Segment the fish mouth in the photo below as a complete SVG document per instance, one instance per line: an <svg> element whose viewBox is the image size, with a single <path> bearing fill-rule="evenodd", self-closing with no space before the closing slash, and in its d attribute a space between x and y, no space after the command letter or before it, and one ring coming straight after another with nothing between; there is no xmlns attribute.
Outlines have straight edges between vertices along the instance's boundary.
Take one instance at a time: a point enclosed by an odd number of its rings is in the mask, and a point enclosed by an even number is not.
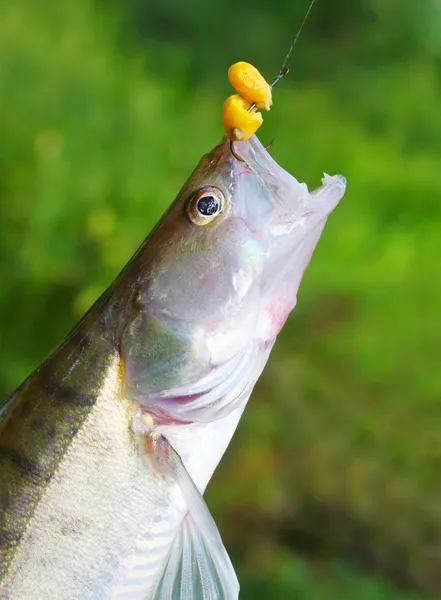
<svg viewBox="0 0 441 600"><path fill-rule="evenodd" d="M234 153L240 158L235 160L235 167L237 175L237 209L254 230L265 228L277 237L285 236L296 231L296 235L304 234L328 216L336 206L343 195L346 187L346 179L340 175L332 176L325 174L322 179L322 185L310 192L306 183L300 182L277 163L254 135L248 142L234 142ZM224 142L228 148L230 143Z"/></svg>
<svg viewBox="0 0 441 600"><path fill-rule="evenodd" d="M300 182L277 163L254 135L248 142L234 142L234 151L244 161L236 160L237 179L236 208L252 232L258 237L266 257L263 293L267 298L276 298L284 288L283 296L294 298L304 270L320 237L328 216L337 205L346 190L346 179L340 175L331 176L324 173L322 185L310 192L306 183Z"/></svg>

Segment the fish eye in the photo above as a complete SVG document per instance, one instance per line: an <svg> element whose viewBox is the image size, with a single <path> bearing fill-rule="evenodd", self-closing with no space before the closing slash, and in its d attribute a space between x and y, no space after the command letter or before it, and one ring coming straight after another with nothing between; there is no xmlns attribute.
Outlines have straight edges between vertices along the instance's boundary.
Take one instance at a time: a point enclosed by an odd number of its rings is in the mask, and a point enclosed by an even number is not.
<svg viewBox="0 0 441 600"><path fill-rule="evenodd" d="M187 213L189 218L194 224L201 225L206 225L213 222L222 212L224 210L225 202L224 194L217 188L210 186L205 186L197 191L190 197L187 208Z"/></svg>

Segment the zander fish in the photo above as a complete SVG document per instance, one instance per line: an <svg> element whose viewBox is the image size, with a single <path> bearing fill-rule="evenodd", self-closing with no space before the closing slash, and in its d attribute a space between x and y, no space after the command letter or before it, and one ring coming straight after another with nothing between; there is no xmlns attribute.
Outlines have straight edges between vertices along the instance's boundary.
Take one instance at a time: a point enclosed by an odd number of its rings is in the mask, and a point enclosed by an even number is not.
<svg viewBox="0 0 441 600"><path fill-rule="evenodd" d="M126 267L61 345L0 407L0 599L8 600L237 600L240 585L202 495L234 432L252 390L265 365L277 335L294 306L299 283L329 215L345 192L345 177L325 175L321 187L311 192L277 164L254 135L248 142L235 142L233 155L227 137L200 162L171 207Z"/></svg>

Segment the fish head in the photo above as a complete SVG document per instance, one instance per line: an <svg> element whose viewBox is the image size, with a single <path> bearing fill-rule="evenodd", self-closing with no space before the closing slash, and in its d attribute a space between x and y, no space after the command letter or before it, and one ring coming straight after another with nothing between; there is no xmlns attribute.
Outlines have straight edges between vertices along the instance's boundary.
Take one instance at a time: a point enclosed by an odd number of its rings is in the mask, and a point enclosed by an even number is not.
<svg viewBox="0 0 441 600"><path fill-rule="evenodd" d="M265 364L277 335L295 304L300 281L329 214L344 194L346 182L343 176L324 176L323 185L312 192L277 164L255 136L249 142L235 143L233 155L228 138L224 139L212 152L203 157L170 209L141 249L137 262L141 270L136 313L125 330L122 345L130 394L142 405L167 418L185 422L212 420L224 416L246 401Z"/></svg>

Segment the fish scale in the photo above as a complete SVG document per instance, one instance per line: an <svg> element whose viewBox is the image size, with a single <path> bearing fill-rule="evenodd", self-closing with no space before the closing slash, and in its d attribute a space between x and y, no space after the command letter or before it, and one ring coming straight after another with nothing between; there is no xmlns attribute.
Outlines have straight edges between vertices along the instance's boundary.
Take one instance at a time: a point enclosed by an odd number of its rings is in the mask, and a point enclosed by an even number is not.
<svg viewBox="0 0 441 600"><path fill-rule="evenodd" d="M119 358L115 357L109 364L99 393L77 433L65 450L50 481L46 483L42 499L36 506L24 532L22 541L12 560L10 582L3 592L2 598L50 598L54 597L89 598L107 597L117 582L123 561L136 553L136 537L140 529L148 529L152 515L157 519L158 511L151 508L163 505L170 531L173 527L167 507L169 490L157 485L158 476L145 468L143 459L132 440L133 434L127 426L131 406L119 396L120 378ZM48 561L53 562L53 579L49 580L44 575ZM173 534L168 531L162 554L164 559ZM120 473L118 488L112 485L115 470ZM76 563L67 576L66 562ZM133 535L132 541L127 537L128 530ZM159 560L155 570L160 570L161 564ZM156 543L162 536L155 535ZM149 550L155 550L153 543ZM93 584L92 592L87 590Z"/></svg>
<svg viewBox="0 0 441 600"><path fill-rule="evenodd" d="M80 327L51 359L43 364L7 401L8 407L0 423L0 464L1 482L0 509L0 558L0 583L4 576L36 506L41 499L43 491L53 475L72 439L89 412L102 383L104 371L113 350L110 344L104 344L107 353L103 352L103 343L95 345L88 342L94 335L94 328L89 326L89 331L85 335ZM72 352L77 358L73 369L70 360ZM54 372L53 361L58 362L58 369ZM88 368L91 363L97 366L93 369Z"/></svg>

